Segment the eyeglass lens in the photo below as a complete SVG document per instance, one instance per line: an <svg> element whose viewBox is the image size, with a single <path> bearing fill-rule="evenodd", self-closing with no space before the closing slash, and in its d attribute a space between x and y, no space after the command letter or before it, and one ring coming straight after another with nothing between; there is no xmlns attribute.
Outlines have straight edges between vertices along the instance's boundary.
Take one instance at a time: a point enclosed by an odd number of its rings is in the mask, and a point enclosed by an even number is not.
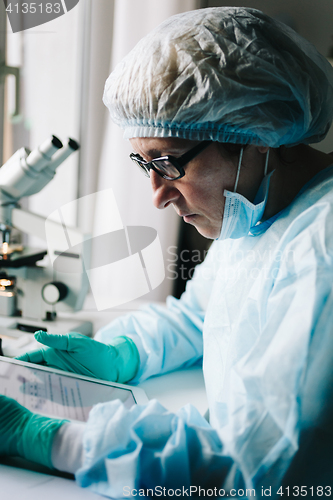
<svg viewBox="0 0 333 500"><path fill-rule="evenodd" d="M149 170L152 168L160 175L165 178L171 180L176 180L184 175L183 167L196 156L212 142L210 141L203 141L190 150L186 153L180 157L176 159L169 157L163 157L159 159L155 159L150 162L145 162L140 155L132 153L130 154L130 158L139 166L146 176L150 177Z"/></svg>
<svg viewBox="0 0 333 500"><path fill-rule="evenodd" d="M151 164L154 168L161 176L170 178L171 179L175 179L179 177L180 173L178 169L167 159L156 160L151 162L146 162L138 155L131 153L130 157L140 169L147 177L151 177L149 172Z"/></svg>
<svg viewBox="0 0 333 500"><path fill-rule="evenodd" d="M157 171L163 175L168 177L171 178L176 178L180 176L180 172L179 171L170 161L165 159L166 160L161 160L153 161L152 163Z"/></svg>

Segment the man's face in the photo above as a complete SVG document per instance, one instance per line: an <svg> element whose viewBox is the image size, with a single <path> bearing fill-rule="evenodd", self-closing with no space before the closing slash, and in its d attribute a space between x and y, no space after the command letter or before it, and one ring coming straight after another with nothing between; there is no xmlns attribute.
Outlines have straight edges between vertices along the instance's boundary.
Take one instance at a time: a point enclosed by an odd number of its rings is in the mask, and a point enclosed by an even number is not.
<svg viewBox="0 0 333 500"><path fill-rule="evenodd" d="M184 221L195 226L199 233L207 238L214 239L220 236L225 199L223 195L224 189L233 191L236 177L238 158L228 158L221 154L221 147L219 143L213 142L185 166L185 176L180 179L172 181L164 179L151 169L150 176L153 193L153 203L159 210L172 204L178 215L183 217ZM134 151L140 154L144 160L149 161L160 156L169 155L179 157L195 146L198 142L174 138L134 138L130 140ZM260 174L251 179L250 186L248 172L240 176L239 187L238 191L251 199L255 194L263 174L260 168Z"/></svg>

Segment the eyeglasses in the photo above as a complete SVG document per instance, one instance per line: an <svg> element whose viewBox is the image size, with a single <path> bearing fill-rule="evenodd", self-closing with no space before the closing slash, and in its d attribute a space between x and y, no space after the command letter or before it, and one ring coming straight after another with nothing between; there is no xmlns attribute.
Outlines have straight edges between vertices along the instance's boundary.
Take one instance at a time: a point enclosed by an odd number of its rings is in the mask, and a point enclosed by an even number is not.
<svg viewBox="0 0 333 500"><path fill-rule="evenodd" d="M191 149L181 156L177 158L173 156L169 155L154 159L148 163L138 154L132 153L129 155L132 161L136 163L147 177L151 177L149 171L152 169L159 175L165 179L170 180L176 180L181 178L185 175L184 166L211 144L211 141L204 141Z"/></svg>

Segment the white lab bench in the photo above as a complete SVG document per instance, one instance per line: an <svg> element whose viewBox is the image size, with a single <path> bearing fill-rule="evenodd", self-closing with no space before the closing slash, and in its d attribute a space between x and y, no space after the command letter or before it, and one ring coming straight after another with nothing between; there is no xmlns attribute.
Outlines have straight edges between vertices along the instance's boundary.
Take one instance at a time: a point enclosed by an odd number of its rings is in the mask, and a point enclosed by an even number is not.
<svg viewBox="0 0 333 500"><path fill-rule="evenodd" d="M27 468L28 464L17 459L0 459L0 500L60 500L92 500L102 499L100 496L77 486L73 478L69 475L58 473L51 474L46 468L35 466L32 471ZM174 372L147 380L140 385L145 391L149 399L158 399L169 411L176 411L182 406L191 402L203 415L208 407L202 372L201 368L196 366L188 369ZM93 322L94 332L120 315L131 311L125 307L116 311L98 312L89 307L89 298L88 300L88 308L86 304L85 310L76 315L84 320L89 320ZM137 303L131 310L135 309L141 303Z"/></svg>

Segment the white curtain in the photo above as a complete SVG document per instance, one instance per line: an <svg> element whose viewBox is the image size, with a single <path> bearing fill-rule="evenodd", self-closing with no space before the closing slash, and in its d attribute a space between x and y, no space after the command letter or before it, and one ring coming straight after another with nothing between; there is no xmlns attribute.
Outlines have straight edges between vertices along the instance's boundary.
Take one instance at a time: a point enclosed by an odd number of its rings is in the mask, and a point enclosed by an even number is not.
<svg viewBox="0 0 333 500"><path fill-rule="evenodd" d="M9 27L7 36L8 50L8 64L15 66L21 66L21 121L12 125L12 152L23 146L33 149L39 145L49 136L53 134L62 139L69 137L78 138L78 109L77 96L80 85L79 74L80 49L79 45L80 21L80 8L76 8L66 14L46 24L32 28L22 32L12 33ZM39 193L29 198L29 209L46 217L53 211L63 204L73 200L77 195L77 155L72 155L58 170L54 180L50 183ZM9 111L13 111L13 85L10 85L8 94L9 100ZM75 224L76 213L72 213L66 223ZM36 239L32 239L31 244L37 246L46 245Z"/></svg>
<svg viewBox="0 0 333 500"><path fill-rule="evenodd" d="M177 244L179 218L171 207L161 211L154 208L151 199L151 190L150 181L139 172L132 163L128 156L131 151L130 143L122 138L123 132L106 117L106 121L98 173L97 191L112 187L118 206L123 224L131 226L149 226L157 230L166 261L168 254L168 248ZM194 9L199 7L199 2L195 0L115 0L113 19L113 38L110 70L126 55L143 36L165 19L174 14ZM173 282L166 268L166 277L162 284L148 294L144 296L144 300L155 300L162 301L172 290ZM97 208L95 214L95 225L106 215ZM107 247L104 252L108 252Z"/></svg>

